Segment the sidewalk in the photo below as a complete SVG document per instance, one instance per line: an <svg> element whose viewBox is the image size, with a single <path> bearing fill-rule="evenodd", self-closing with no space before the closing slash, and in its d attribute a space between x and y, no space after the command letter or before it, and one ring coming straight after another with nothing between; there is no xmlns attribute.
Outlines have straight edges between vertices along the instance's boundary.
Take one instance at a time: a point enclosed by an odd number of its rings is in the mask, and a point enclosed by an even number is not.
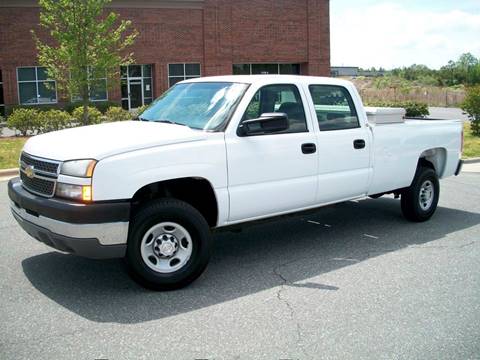
<svg viewBox="0 0 480 360"><path fill-rule="evenodd" d="M480 163L476 162L478 163L465 163L462 168L462 172L476 173L480 173Z"/></svg>

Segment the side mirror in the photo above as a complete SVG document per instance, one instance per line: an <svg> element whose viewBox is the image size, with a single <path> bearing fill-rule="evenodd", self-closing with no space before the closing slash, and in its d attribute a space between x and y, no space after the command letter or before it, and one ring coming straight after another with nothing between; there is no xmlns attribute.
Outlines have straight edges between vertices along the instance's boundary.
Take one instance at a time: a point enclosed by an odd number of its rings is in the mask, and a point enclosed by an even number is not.
<svg viewBox="0 0 480 360"><path fill-rule="evenodd" d="M289 126L287 114L283 113L263 113L259 118L244 120L239 126L237 133L240 136L248 136L274 133L283 131L288 130Z"/></svg>

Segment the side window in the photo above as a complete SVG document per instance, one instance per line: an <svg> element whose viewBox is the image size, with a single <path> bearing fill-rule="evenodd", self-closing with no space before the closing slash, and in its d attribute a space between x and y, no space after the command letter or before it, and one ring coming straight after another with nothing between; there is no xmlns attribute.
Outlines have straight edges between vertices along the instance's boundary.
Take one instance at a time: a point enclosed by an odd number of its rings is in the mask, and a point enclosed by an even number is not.
<svg viewBox="0 0 480 360"><path fill-rule="evenodd" d="M309 88L314 105L319 125L321 131L342 130L346 129L359 128L359 121L353 101L347 89L341 86L323 85L310 85Z"/></svg>
<svg viewBox="0 0 480 360"><path fill-rule="evenodd" d="M258 90L252 99L246 110L242 120L257 118L264 113L279 112L288 114L289 128L281 133L287 133L308 132L304 108L298 88L294 85L288 84L280 84L278 85L267 85Z"/></svg>

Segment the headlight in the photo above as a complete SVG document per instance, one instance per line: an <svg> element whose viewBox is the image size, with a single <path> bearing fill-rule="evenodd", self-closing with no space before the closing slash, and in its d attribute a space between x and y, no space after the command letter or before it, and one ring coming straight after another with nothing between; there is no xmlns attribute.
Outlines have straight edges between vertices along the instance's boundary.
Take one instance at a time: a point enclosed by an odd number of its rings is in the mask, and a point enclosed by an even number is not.
<svg viewBox="0 0 480 360"><path fill-rule="evenodd" d="M92 201L92 189L91 185L77 185L62 183L57 183L55 195L59 197L71 199L81 201Z"/></svg>
<svg viewBox="0 0 480 360"><path fill-rule="evenodd" d="M94 168L97 162L96 160L90 159L80 160L67 161L62 164L60 173L64 175L79 177L92 177Z"/></svg>

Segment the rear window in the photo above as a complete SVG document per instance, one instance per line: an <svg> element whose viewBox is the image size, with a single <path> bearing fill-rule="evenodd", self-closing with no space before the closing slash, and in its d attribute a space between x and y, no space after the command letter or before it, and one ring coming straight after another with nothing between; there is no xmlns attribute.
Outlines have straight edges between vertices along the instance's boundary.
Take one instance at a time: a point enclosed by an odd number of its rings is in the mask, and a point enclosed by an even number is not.
<svg viewBox="0 0 480 360"><path fill-rule="evenodd" d="M358 128L359 124L357 113L352 99L348 90L341 86L327 85L310 85L309 88L314 105L318 123L321 131L343 130L347 129Z"/></svg>

